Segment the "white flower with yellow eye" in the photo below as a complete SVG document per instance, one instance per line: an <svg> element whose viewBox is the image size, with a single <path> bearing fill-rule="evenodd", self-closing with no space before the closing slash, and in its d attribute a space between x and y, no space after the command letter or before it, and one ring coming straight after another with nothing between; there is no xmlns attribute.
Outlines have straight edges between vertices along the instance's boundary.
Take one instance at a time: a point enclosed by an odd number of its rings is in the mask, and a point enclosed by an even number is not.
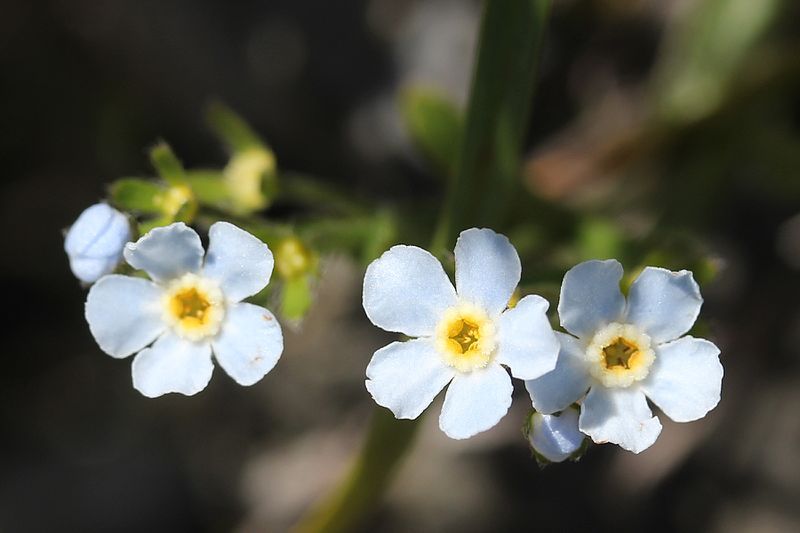
<svg viewBox="0 0 800 533"><path fill-rule="evenodd" d="M91 332L103 351L116 358L123 358L136 353L132 366L133 386L147 397L156 397L172 391L192 396L206 387L213 372L212 353L219 365L240 385L253 385L273 368L283 351L283 339L280 327L272 313L264 308L240 301L262 290L268 283L274 264L272 253L264 243L245 231L225 222L217 222L209 228L209 251L205 254L198 234L181 222L154 229L137 241L126 245L123 256L131 266L145 271L151 279L114 275L103 276L90 290L86 303L86 316Z"/></svg>
<svg viewBox="0 0 800 533"><path fill-rule="evenodd" d="M565 274L558 309L562 326L572 335L557 333L561 346L557 366L551 373L525 383L535 409L546 414L560 411L582 398L579 428L597 443L613 442L636 454L652 445L661 431L661 425L648 406L647 397L675 422L687 422L702 418L719 403L723 370L719 358L719 349L710 341L683 335L694 325L703 301L697 285L690 271L675 272L655 267L646 267L631 286L627 301L619 289L624 269L616 260L594 261L580 263Z"/></svg>
<svg viewBox="0 0 800 533"><path fill-rule="evenodd" d="M535 294L521 299L513 309L506 308L521 277L521 264L516 251L507 238L490 230L473 228L462 232L455 246L455 289L437 259L425 250L411 246L394 246L369 266L364 279L363 305L368 318L379 328L416 338L405 342L394 342L376 352L367 368L366 387L378 404L388 408L399 418L415 419L450 382L439 421L440 427L451 438L464 439L493 427L506 413L511 403L512 382L503 365L509 366L513 377L530 380L554 369L559 343L545 315L549 303Z"/></svg>

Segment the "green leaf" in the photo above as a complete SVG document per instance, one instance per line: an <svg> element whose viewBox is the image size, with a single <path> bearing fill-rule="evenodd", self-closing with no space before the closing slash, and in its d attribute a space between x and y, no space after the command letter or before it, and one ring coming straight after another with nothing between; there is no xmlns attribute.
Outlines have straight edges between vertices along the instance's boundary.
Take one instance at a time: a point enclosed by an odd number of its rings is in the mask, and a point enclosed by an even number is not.
<svg viewBox="0 0 800 533"><path fill-rule="evenodd" d="M208 124L220 139L231 151L236 152L243 151L254 148L266 149L266 147L256 132L240 116L227 106L219 102L213 102L208 108L206 115Z"/></svg>
<svg viewBox="0 0 800 533"><path fill-rule="evenodd" d="M170 185L180 185L186 182L184 167L166 142L161 141L150 150L150 156L151 162L162 178Z"/></svg>
<svg viewBox="0 0 800 533"><path fill-rule="evenodd" d="M156 202L157 196L162 193L163 188L154 182L135 178L123 178L112 183L109 190L110 199L114 205L122 210L147 214L153 214L162 212L159 206Z"/></svg>
<svg viewBox="0 0 800 533"><path fill-rule="evenodd" d="M703 118L715 110L723 101L731 83L736 81L742 62L780 13L781 0L703 0L694 3L675 21L667 33L664 53L656 67L655 83L653 88L660 119L670 123L681 123L692 122Z"/></svg>
<svg viewBox="0 0 800 533"><path fill-rule="evenodd" d="M476 63L454 178L450 184L445 208L442 214L432 248L435 253L451 246L458 232L467 227L480 226L500 228L506 219L510 203L519 187L521 171L520 154L528 124L545 24L550 10L551 0L515 0L495 1L489 0L485 4L480 33Z"/></svg>
<svg viewBox="0 0 800 533"><path fill-rule="evenodd" d="M454 104L437 91L419 87L412 87L407 89L402 93L400 101L401 112L407 128L413 141L433 163L438 169L448 176L452 176L455 172L456 160L463 124L463 120L461 114Z"/></svg>
<svg viewBox="0 0 800 533"><path fill-rule="evenodd" d="M285 280L283 286L281 307L283 316L290 320L301 320L305 315L309 309L312 303L311 276L303 276L296 278Z"/></svg>

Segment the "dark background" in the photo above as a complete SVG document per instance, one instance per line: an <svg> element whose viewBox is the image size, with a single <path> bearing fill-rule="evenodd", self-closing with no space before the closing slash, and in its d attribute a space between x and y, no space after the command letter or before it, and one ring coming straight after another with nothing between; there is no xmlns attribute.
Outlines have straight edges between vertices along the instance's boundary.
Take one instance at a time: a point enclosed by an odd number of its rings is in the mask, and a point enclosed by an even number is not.
<svg viewBox="0 0 800 533"><path fill-rule="evenodd" d="M240 388L220 371L199 396L146 399L131 387L129 362L105 357L93 342L82 315L85 292L69 272L61 232L118 177L151 175L145 152L158 139L167 139L189 167L222 166L226 156L203 122L204 105L218 98L240 112L273 147L281 167L311 173L381 204L396 201L436 201L442 189L409 142L396 111L397 90L413 82L438 86L460 104L465 103L480 8L476 1L347 1L3 1L0 5L0 292L3 302L3 365L0 374L0 528L4 531L276 531L284 529L341 474L357 445L373 404L363 387L363 370L373 351L390 339L369 325L360 309L360 266L340 256L326 259L317 305L300 330L287 328L286 352L275 370L253 388ZM734 81L753 81L710 115L679 130L657 146L600 166L591 155L644 114L673 12L692 1L576 0L556 2L533 107L528 184L531 193L564 210L614 221L635 236L639 219L658 209L660 223L695 238L720 267L720 274L704 288L707 335L721 347L726 371L721 405L702 421L679 425L667 421L657 445L636 457L610 446L594 448L581 462L538 469L518 433L527 400L519 389L514 408L497 428L465 443L446 440L428 415L416 448L368 529L388 531L622 530L741 531L800 531L800 308L800 201L799 10L787 1L750 54L747 65L778 63L778 75L761 79L745 66L734 68ZM615 183L644 183L636 209L620 202Z"/></svg>

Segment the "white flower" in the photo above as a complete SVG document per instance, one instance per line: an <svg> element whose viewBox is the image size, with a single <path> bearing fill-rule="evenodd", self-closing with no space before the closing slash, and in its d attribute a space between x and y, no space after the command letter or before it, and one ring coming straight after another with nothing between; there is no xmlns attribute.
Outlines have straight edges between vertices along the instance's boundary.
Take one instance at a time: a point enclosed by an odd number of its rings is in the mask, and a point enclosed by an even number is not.
<svg viewBox="0 0 800 533"><path fill-rule="evenodd" d="M693 326L703 301L690 271L672 272L661 268L647 267L632 284L627 301L618 287L624 270L616 260L583 262L568 271L563 282L558 309L562 326L573 335L558 333L561 348L556 368L550 373L526 383L534 408L544 414L562 410L588 393L582 403L579 428L597 443L613 442L636 454L652 445L661 431L661 425L648 406L647 397L675 422L687 422L701 418L719 403L723 372L717 347L709 341L683 335Z"/></svg>
<svg viewBox="0 0 800 533"><path fill-rule="evenodd" d="M528 437L531 447L540 455L550 462L562 462L575 454L581 447L586 437L578 428L578 411L573 407L569 407L559 414L542 414L535 411L531 416L530 427L528 431Z"/></svg>
<svg viewBox="0 0 800 533"><path fill-rule="evenodd" d="M86 283L92 283L101 277L113 271L122 259L123 247L131 238L130 224L126 216L104 203L98 203L84 210L67 232L64 247L69 259L71 270L78 279Z"/></svg>
<svg viewBox="0 0 800 533"><path fill-rule="evenodd" d="M260 291L269 282L274 262L269 248L254 236L226 222L218 222L210 227L208 251L205 255L198 234L181 222L154 229L134 243L128 243L123 254L130 265L147 273L152 280L118 275L105 276L92 286L86 301L86 317L91 331L101 349L113 357L122 358L137 353L132 366L133 386L147 397L156 397L172 391L192 396L206 387L213 372L212 353L222 368L240 385L253 385L272 369L281 355L283 344L281 329L274 316L268 310L241 300Z"/></svg>
<svg viewBox="0 0 800 533"><path fill-rule="evenodd" d="M545 315L549 303L535 295L525 297L512 309L505 310L522 273L519 257L507 238L490 230L474 228L461 233L455 248L455 290L437 259L425 250L411 246L394 246L368 267L364 280L363 305L369 319L382 329L417 338L404 342L394 342L376 352L367 368L366 387L378 404L388 408L399 418L414 419L420 414L450 381L439 421L440 427L450 438L463 439L493 427L506 413L511 403L512 386L510 377L500 364L509 366L514 377L531 380L553 369L558 354L558 343Z"/></svg>

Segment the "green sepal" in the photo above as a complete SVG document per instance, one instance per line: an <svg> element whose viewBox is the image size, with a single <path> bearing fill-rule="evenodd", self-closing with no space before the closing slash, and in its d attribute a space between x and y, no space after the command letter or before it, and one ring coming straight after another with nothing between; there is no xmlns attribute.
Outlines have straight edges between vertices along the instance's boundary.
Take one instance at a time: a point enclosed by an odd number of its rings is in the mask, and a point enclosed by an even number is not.
<svg viewBox="0 0 800 533"><path fill-rule="evenodd" d="M109 188L109 196L112 203L121 210L146 214L156 214L162 212L157 202L157 197L162 193L163 188L156 183L142 179L136 178L124 178L113 182Z"/></svg>
<svg viewBox="0 0 800 533"><path fill-rule="evenodd" d="M214 102L209 105L206 113L206 117L208 124L221 141L233 152L238 152L255 148L266 149L266 145L249 125L240 116L227 106L219 102Z"/></svg>
<svg viewBox="0 0 800 533"><path fill-rule="evenodd" d="M153 166L164 180L171 185L181 185L186 184L186 179L184 167L180 161L166 142L160 140L150 151L150 159Z"/></svg>
<svg viewBox="0 0 800 533"><path fill-rule="evenodd" d="M227 209L230 205L230 200L228 187L223 180L223 176L221 172L214 170L192 170L185 173L186 183L190 186L198 202L202 204L223 209Z"/></svg>

